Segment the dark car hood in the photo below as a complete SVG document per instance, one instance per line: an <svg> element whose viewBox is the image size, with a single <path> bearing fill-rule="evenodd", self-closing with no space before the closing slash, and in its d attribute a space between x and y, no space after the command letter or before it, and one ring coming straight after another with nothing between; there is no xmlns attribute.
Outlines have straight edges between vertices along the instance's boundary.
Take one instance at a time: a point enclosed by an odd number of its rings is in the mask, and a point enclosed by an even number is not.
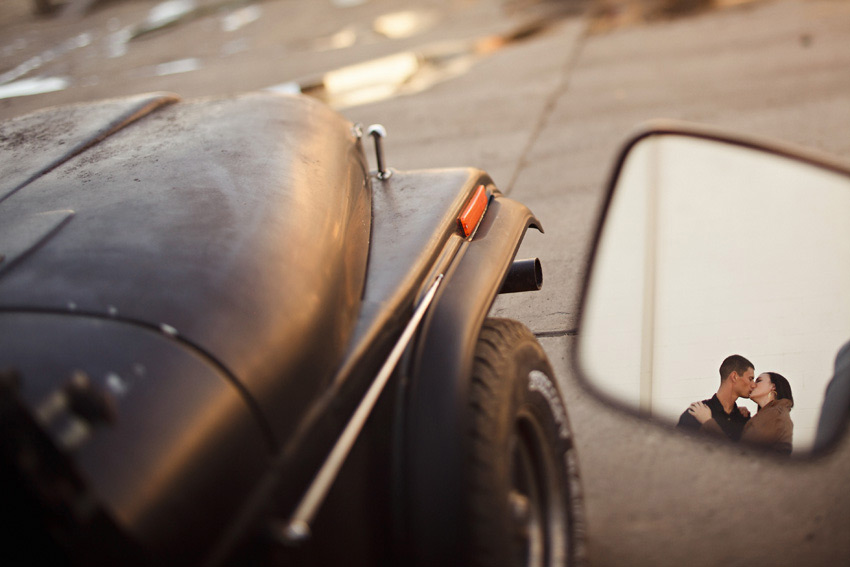
<svg viewBox="0 0 850 567"><path fill-rule="evenodd" d="M341 358L357 314L365 275L370 225L370 186L361 145L346 120L320 104L307 98L260 94L229 99L171 103L173 98L159 97L53 110L0 125L0 200L0 311L69 313L114 319L153 328L219 362L257 402L277 440L286 437L309 402L330 378Z"/></svg>
<svg viewBox="0 0 850 567"><path fill-rule="evenodd" d="M28 514L10 495L31 492L37 495L42 515L61 518L49 523L77 544L84 541L98 509L148 551L179 558L178 564L189 564L218 539L269 465L269 446L255 412L225 373L210 361L156 330L105 318L49 313L0 313L0 377L0 415L3 427L0 437L4 506L12 506L12 521L18 522ZM109 539L97 529L97 551L81 564L126 564L126 560L109 562L97 555ZM40 443L39 428L50 438L51 444ZM19 469L21 480L8 473L11 467ZM31 419L21 418L20 407Z"/></svg>

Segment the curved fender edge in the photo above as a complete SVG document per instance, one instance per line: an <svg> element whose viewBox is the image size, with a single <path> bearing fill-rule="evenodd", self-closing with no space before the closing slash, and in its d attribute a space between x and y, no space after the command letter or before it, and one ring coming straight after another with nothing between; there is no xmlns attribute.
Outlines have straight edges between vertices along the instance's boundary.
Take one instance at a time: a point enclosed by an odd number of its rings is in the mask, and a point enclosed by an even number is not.
<svg viewBox="0 0 850 567"><path fill-rule="evenodd" d="M406 484L402 489L405 540L402 545L410 555L407 559L422 565L454 565L462 561L459 551L464 536L462 472L466 450L463 433L467 425L467 401L475 348L482 324L498 293L528 227L542 229L539 222L524 204L502 197L495 197L473 240L467 243L460 257L446 275L446 280L425 322L408 371L407 410L404 424L403 467Z"/></svg>

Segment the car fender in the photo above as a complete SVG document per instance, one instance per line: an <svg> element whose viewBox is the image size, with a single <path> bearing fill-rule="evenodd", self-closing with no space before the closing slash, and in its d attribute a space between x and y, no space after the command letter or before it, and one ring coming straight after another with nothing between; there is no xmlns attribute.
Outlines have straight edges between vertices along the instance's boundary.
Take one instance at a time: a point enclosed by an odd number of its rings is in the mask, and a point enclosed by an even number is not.
<svg viewBox="0 0 850 567"><path fill-rule="evenodd" d="M406 412L403 428L404 503L404 530L411 536L406 546L419 564L444 564L457 556L463 532L461 470L466 449L458 432L463 431L467 417L466 410L475 346L483 322L506 276L527 228L531 226L542 230L540 223L524 205L504 197L496 196L473 238L463 246L462 255L446 272L446 279L425 321L409 367L406 389Z"/></svg>

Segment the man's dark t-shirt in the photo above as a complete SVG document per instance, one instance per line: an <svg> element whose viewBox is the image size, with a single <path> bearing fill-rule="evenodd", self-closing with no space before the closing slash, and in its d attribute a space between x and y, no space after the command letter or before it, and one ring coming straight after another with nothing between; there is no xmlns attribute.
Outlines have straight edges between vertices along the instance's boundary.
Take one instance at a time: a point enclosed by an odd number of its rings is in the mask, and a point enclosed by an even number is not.
<svg viewBox="0 0 850 567"><path fill-rule="evenodd" d="M711 399L702 401L711 409L712 416L726 435L733 441L739 441L744 427L749 418L744 416L740 411L737 405L733 407L731 413L727 414L718 398L715 394ZM677 428L687 430L698 431L701 425L697 419L686 410L685 410L680 417Z"/></svg>

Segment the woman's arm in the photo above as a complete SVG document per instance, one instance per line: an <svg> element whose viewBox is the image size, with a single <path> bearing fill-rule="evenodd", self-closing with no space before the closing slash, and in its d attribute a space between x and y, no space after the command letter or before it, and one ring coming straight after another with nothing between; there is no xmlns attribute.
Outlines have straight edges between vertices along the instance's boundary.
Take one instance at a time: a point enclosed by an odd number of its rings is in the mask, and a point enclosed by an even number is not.
<svg viewBox="0 0 850 567"><path fill-rule="evenodd" d="M694 402L689 407L687 411L701 424L699 432L724 438L726 435L712 416L711 409L703 402Z"/></svg>

